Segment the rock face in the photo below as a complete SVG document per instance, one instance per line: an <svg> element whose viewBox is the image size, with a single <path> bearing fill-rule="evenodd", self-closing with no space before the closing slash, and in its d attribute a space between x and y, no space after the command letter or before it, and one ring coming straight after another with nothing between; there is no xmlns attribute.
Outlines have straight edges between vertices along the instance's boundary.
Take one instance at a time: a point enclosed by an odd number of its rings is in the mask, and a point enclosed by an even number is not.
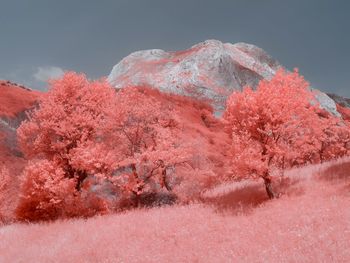
<svg viewBox="0 0 350 263"><path fill-rule="evenodd" d="M342 97L335 94L327 94L331 99L335 101L337 109L337 110L341 115L344 120L350 121L350 99L348 98Z"/></svg>
<svg viewBox="0 0 350 263"><path fill-rule="evenodd" d="M316 89L311 89L316 99L319 103L321 108L329 112L335 116L340 117L341 117L341 114L338 112L337 107L337 103L328 95Z"/></svg>
<svg viewBox="0 0 350 263"><path fill-rule="evenodd" d="M327 95L338 104L343 107L350 108L350 100L349 98L345 98L335 94L329 93Z"/></svg>
<svg viewBox="0 0 350 263"><path fill-rule="evenodd" d="M261 79L268 79L272 78L278 69L283 66L279 63L260 48L250 44L242 43L231 44L222 42L215 40L209 40L198 44L185 51L167 52L158 49L139 51L131 54L114 66L108 78L109 82L117 88L122 88L130 86L149 86L165 92L188 96L209 102L218 114L224 110L227 97L235 90L241 90L244 86L248 85L255 88ZM327 95L317 90L313 90L316 98L320 103L321 107L335 115L340 116L337 111L335 102Z"/></svg>
<svg viewBox="0 0 350 263"><path fill-rule="evenodd" d="M171 52L167 52L158 49L139 51L131 54L125 58L114 67L108 78L109 82L117 88L121 88L129 86L150 86L165 92L194 97L202 100L206 100L212 104L217 111L223 111L226 99L234 90L240 90L247 85L255 87L262 78L270 79L281 65L264 51L256 46L244 43L230 44L224 44L216 40L209 40L196 45L185 51Z"/></svg>

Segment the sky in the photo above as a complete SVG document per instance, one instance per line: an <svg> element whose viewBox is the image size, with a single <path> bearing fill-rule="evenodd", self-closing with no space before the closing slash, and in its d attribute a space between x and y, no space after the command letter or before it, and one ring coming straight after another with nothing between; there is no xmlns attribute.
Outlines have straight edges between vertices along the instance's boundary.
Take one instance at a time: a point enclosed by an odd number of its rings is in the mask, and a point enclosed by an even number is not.
<svg viewBox="0 0 350 263"><path fill-rule="evenodd" d="M231 43L244 42L254 44L262 48L283 65L290 69L298 67L301 73L314 87L324 91L336 93L350 98L350 14L350 1L344 0L228 0L105 0L94 1L89 0L1 0L0 29L0 79L5 79L24 84L32 88L46 90L46 79L58 77L67 69L85 73L91 78L98 78L109 74L113 66L130 53L138 50L158 48L168 51L183 50L209 38Z"/></svg>

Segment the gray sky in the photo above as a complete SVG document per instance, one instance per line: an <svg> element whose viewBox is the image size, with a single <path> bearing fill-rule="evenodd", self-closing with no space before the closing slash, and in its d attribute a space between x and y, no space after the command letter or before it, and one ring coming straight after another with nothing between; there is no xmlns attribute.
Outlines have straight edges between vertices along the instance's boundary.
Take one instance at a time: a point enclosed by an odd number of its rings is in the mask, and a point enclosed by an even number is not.
<svg viewBox="0 0 350 263"><path fill-rule="evenodd" d="M0 23L0 79L8 79L22 83L34 88L44 89L45 85L44 80L49 76L59 75L62 69L83 72L92 78L108 75L113 65L133 51L152 48L160 48L166 50L182 50L207 39L217 39L227 43L245 42L254 44L262 48L288 68L299 67L300 71L315 87L328 92L334 92L350 98L350 50L350 0L294 0L290 1L274 0L116 0L79 0L1 0Z"/></svg>

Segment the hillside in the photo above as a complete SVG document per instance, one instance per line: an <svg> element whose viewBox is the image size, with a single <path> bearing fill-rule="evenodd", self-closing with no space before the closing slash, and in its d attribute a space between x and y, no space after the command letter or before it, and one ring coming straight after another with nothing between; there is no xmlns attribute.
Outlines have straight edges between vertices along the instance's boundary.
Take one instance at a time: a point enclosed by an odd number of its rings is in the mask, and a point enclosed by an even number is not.
<svg viewBox="0 0 350 263"><path fill-rule="evenodd" d="M287 172L284 181L279 188L284 193L279 199L267 201L261 182L251 182L223 185L207 193L202 204L135 210L122 214L98 217L87 220L71 220L42 224L14 224L0 228L0 262L215 262L349 262L350 256L348 245L350 238L350 211L346 208L350 206L349 178L350 160L347 159L318 166L311 166Z"/></svg>
<svg viewBox="0 0 350 263"><path fill-rule="evenodd" d="M0 83L0 112L2 117L14 118L19 114L25 110L31 107L35 102L37 100L40 93L39 91L35 91L25 87L9 81L5 81L1 80Z"/></svg>
<svg viewBox="0 0 350 263"><path fill-rule="evenodd" d="M0 148L0 163L10 167L17 173L22 165L23 161L20 151L17 147L16 138L16 129L26 117L25 111L33 107L39 98L41 93L38 91L31 90L25 87L9 81L0 81L0 141L1 139Z"/></svg>

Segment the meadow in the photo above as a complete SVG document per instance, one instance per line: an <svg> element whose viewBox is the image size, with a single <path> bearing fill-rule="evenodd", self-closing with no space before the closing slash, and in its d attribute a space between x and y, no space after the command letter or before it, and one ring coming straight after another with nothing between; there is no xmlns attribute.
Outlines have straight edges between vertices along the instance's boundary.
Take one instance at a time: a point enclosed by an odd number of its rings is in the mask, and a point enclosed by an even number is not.
<svg viewBox="0 0 350 263"><path fill-rule="evenodd" d="M350 179L350 159L347 158L318 165L313 165L287 171L276 187L280 193L280 198L268 200L262 181L247 181L223 184L212 189L203 194L201 201L192 204L136 209L115 215L98 216L88 219L71 219L59 220L52 223L17 223L0 227L0 262L218 262L350 262L349 242L350 238Z"/></svg>

